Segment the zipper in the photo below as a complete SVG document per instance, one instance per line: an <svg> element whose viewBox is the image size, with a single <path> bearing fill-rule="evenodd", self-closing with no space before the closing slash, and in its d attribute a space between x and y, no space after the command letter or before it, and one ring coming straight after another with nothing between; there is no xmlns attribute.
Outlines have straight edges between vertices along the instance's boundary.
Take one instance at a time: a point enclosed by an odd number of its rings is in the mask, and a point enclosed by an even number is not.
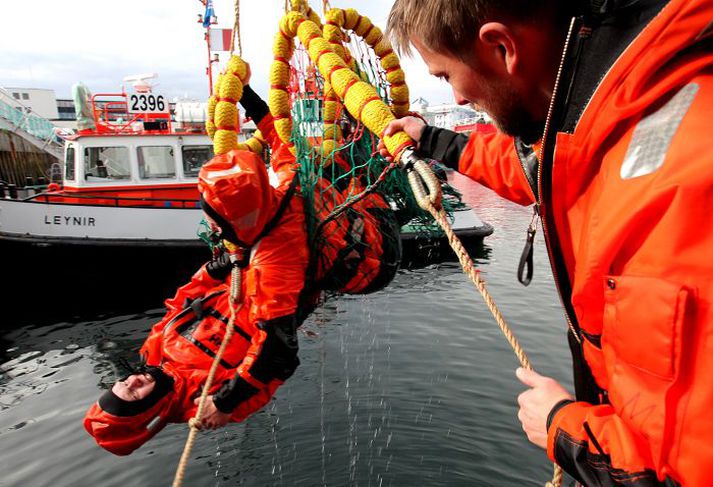
<svg viewBox="0 0 713 487"><path fill-rule="evenodd" d="M543 133L542 143L539 153L539 161L537 175L537 182L539 197L536 205L539 211L539 215L544 234L547 251L551 266L555 283L568 326L577 342L581 345L582 341L578 327L574 325L574 321L564 298L558 272L558 266L553 254L552 241L552 236L547 221L547 215L546 207L543 203L542 170L545 162L544 158L546 153L547 142L552 128L552 118L561 81L574 30L578 20L574 16L571 20L555 82Z"/></svg>

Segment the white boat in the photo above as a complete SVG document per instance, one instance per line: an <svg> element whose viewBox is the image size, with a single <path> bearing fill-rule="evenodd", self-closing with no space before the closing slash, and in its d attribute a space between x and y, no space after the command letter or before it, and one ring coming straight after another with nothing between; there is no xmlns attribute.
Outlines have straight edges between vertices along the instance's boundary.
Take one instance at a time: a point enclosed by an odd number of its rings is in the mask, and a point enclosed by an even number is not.
<svg viewBox="0 0 713 487"><path fill-rule="evenodd" d="M37 313L38 296L28 289L39 289L42 310L54 317L58 309L71 314L101 312L131 303L135 307L139 301L150 307L174 293L176 286L187 281L192 272L212 257L209 248L198 235L203 217L197 187L197 176L201 165L213 157L212 145L206 134L173 128L168 112L117 116L119 110L126 111L130 96L120 93L112 103L99 104L95 98L92 102L96 128L83 130L65 140L61 185L54 183L43 189L27 188L12 192L0 188L0 263L4 275L12 279L11 309L5 315L25 318L28 308ZM434 231L407 224L402 231L405 265L412 265L439 260L451 255L444 238L428 238ZM466 242L478 244L494 229L481 221L469 207L454 212L453 228Z"/></svg>

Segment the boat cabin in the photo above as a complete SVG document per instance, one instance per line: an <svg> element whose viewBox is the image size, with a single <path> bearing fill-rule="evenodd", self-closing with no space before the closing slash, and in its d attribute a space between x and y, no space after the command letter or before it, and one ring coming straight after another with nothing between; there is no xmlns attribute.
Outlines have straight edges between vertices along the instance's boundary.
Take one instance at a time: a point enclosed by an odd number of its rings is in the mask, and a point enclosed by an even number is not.
<svg viewBox="0 0 713 487"><path fill-rule="evenodd" d="M63 176L65 190L96 189L105 189L118 186L134 186L141 187L189 184L196 185L199 168L213 157L212 143L206 134L166 134L164 135L96 135L82 136L66 141Z"/></svg>

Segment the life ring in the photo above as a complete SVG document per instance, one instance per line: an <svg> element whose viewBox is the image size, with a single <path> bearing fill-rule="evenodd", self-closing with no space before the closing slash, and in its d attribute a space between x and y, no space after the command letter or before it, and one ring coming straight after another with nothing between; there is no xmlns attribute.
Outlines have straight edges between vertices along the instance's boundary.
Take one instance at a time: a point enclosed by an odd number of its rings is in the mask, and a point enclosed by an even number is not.
<svg viewBox="0 0 713 487"><path fill-rule="evenodd" d="M47 192L57 192L61 190L61 188L59 184L55 183L50 183L47 187Z"/></svg>

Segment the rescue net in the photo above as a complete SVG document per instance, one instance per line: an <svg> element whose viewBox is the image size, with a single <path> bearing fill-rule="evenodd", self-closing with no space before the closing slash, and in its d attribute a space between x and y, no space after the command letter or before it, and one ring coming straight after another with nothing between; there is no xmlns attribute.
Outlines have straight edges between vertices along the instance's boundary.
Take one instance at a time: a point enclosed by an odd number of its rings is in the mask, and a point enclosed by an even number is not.
<svg viewBox="0 0 713 487"><path fill-rule="evenodd" d="M280 30L275 39L273 64L270 76L270 109L275 121L275 129L297 159L313 255L331 251L364 252L364 244L376 241L363 240L369 220L380 219L378 215L397 215L398 224L409 221L426 237L444 232L464 271L478 290L523 367L531 369L531 363L502 315L473 262L452 228L453 210L462 205L459 194L442 180L437 179L426 163L415 155L412 149L414 142L403 132L384 136L384 130L390 121L408 113L408 90L395 54L379 29L352 9L327 9L328 1L324 1L326 23L322 25L319 18L303 0L292 0L292 6L280 22ZM223 120L219 121L219 104L239 100L242 90L240 60L233 57L234 67L228 67L229 83L215 89L219 96L209 101L209 120L207 128L218 154L237 148L237 109L223 110ZM405 176L379 156L376 147L378 140L375 134L383 134L384 145L406 171ZM193 424L174 482L174 487L180 485L196 429ZM562 469L555 463L552 481L546 487L560 487L562 482ZM394 234L381 233L383 249L399 240L398 231ZM342 283L336 290L366 292L352 281ZM256 150L263 144L258 133L243 149ZM332 237L345 241L354 240L353 245L340 248L329 245ZM232 127L234 134L227 136L219 127ZM204 393L195 421L200 421ZM304 47L295 48L294 40L297 36ZM351 31L363 40L356 40L344 31ZM239 18L236 0L236 27ZM227 333L221 349L229 338ZM324 78L335 84L333 88Z"/></svg>
<svg viewBox="0 0 713 487"><path fill-rule="evenodd" d="M292 0L275 36L270 74L268 103L277 135L294 155L303 199L314 273L320 289L347 292L369 292L381 286L367 286L379 264L396 267L400 258L400 230L421 241L443 237L443 232L430 214L419 206L405 173L386 161L378 152L379 137L362 123L362 110L347 109L294 29L294 22L297 17L308 19L318 26L315 34L329 43L327 51L339 56L357 77L355 91L367 84L375 94L366 103L379 99L397 118L409 114L409 92L397 56L379 28L353 9L325 9L325 22L302 0ZM265 154L269 164L269 152L259 131L246 143L237 143L237 108L234 103L242 96L242 80L246 72L245 63L234 55L217 81L209 105L208 133L213 138L216 155L236 148ZM439 174L446 215L452 224L454 211L465 208L460 194L447 183L444 171L431 161L432 168ZM201 231L201 237L209 243L208 231Z"/></svg>
<svg viewBox="0 0 713 487"><path fill-rule="evenodd" d="M353 251L359 252L362 244L380 244L382 253L388 256L398 244L399 234L383 230L390 225L388 214L393 214L397 227L421 240L443 237L442 231L428 212L420 208L411 190L405 173L386 161L376 149L380 138L349 112L311 58L307 49L296 35L288 36L290 18L287 14L281 22L273 47L274 60L271 69L269 103L277 131L284 142L290 144L297 161L302 193L305 203L309 240L315 257L322 260L317 269L327 268L338 252L346 256ZM378 97L399 117L408 113L408 91L398 58L378 27L352 9L331 9L325 12L325 24L305 2L293 0L290 10L302 14L319 26L322 36L330 43L332 51L340 56L356 75L375 89ZM452 223L454 211L464 207L459 193L446 182L445 172L441 170L445 210ZM370 228L381 229L379 237L358 236L359 231L368 232ZM332 288L348 292L356 290L337 283ZM366 230L357 229L362 223Z"/></svg>

